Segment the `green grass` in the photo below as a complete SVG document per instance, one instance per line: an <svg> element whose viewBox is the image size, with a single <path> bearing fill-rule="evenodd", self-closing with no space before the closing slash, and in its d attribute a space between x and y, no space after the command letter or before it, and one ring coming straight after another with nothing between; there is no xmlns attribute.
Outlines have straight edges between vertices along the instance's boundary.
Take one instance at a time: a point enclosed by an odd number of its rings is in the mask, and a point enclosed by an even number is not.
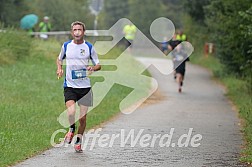
<svg viewBox="0 0 252 167"><path fill-rule="evenodd" d="M246 162L252 162L252 96L251 92L249 92L246 81L241 80L234 77L226 77L222 79L222 80L228 88L228 91L227 96L234 102L238 109L240 116L244 121L243 128L243 132L245 136L246 141L245 146L242 152L242 154L241 161Z"/></svg>
<svg viewBox="0 0 252 167"><path fill-rule="evenodd" d="M57 117L65 110L62 85L63 80L57 80L55 60L60 50L61 44L53 40L47 41L41 41L37 39L29 39L32 45L26 55L12 61L11 58L0 66L0 73L1 79L0 88L0 149L0 166L2 167L14 164L51 147L50 140L52 134L57 130L63 128L57 120ZM131 88L117 84L114 84L105 98L98 107L88 114L87 123L87 128L91 128L107 120L120 112L119 107L119 103L133 90ZM119 55L121 51L116 49L105 56L106 58L115 57L115 55ZM97 77L92 77L92 83L95 84L95 82L101 81L104 79ZM106 66L104 70L115 70L114 66ZM57 136L56 141L65 136ZM4 57L3 52L0 52L0 57ZM127 63L134 64L134 59ZM128 72L134 69L128 68ZM148 84L142 86L149 86Z"/></svg>
<svg viewBox="0 0 252 167"><path fill-rule="evenodd" d="M1 102L0 107L1 112L0 121L1 132L0 133L0 148L1 146L0 155L1 155L0 166L5 166L11 164L17 160L21 160L49 147L48 142L51 132L55 128L60 127L56 120L56 119L60 112L64 107L62 104L63 99L61 95L63 91L60 91L61 85L55 78L55 64L49 56L53 56L54 52L52 51L48 57L42 58L43 54L40 51L36 50L40 41L34 41L34 54L25 57L14 64L1 66L0 71L2 81L1 83L0 98ZM57 44L54 48L58 48Z"/></svg>
<svg viewBox="0 0 252 167"><path fill-rule="evenodd" d="M27 56L27 55L29 52L29 46L31 45L31 41L29 37L26 33L22 32L19 32L12 29L9 29L4 32L0 33L0 65L9 64L13 64L17 61L23 57ZM1 30L1 25L0 28Z"/></svg>
<svg viewBox="0 0 252 167"><path fill-rule="evenodd" d="M220 77L220 76L224 74L222 74L223 66L219 61L218 59L213 56L207 56L209 57L203 56L199 56L196 54L198 53L194 54L190 57L193 63L195 63L207 68L211 70L213 73L215 77Z"/></svg>

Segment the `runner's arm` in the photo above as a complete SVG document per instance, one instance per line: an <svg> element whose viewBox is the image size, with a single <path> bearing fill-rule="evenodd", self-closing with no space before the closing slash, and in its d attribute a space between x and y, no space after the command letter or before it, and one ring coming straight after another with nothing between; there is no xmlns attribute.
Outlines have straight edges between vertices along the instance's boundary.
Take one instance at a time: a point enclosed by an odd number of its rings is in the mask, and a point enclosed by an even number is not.
<svg viewBox="0 0 252 167"><path fill-rule="evenodd" d="M59 55L56 60L57 70L56 75L57 73L58 79L61 77L62 77L64 72L62 67L63 63L64 53L64 48L62 45L61 51Z"/></svg>

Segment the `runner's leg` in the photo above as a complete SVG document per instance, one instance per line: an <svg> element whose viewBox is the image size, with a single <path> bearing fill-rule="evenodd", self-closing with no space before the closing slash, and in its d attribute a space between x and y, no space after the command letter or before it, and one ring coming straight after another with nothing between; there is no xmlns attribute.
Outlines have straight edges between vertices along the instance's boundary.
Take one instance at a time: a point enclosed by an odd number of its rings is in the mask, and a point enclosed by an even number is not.
<svg viewBox="0 0 252 167"><path fill-rule="evenodd" d="M88 107L83 105L80 105L80 109L79 124L77 135L77 137L74 147L76 152L81 152L83 151L81 147L83 146L81 146L82 144L82 140L83 136L86 126L86 117L88 109Z"/></svg>
<svg viewBox="0 0 252 167"><path fill-rule="evenodd" d="M179 87L178 90L180 93L182 90L182 85L181 85L183 77L182 74L178 73L176 73L177 82Z"/></svg>
<svg viewBox="0 0 252 167"><path fill-rule="evenodd" d="M80 114L79 121L78 134L84 135L82 134L84 133L86 126L86 117L88 109L88 107L83 105L80 105Z"/></svg>
<svg viewBox="0 0 252 167"><path fill-rule="evenodd" d="M65 137L65 141L64 142L69 144L71 143L74 136L75 126L75 101L73 100L68 100L66 103L67 110L68 120L70 125L69 132L67 133Z"/></svg>
<svg viewBox="0 0 252 167"><path fill-rule="evenodd" d="M66 106L68 111L67 112L68 118L70 125L70 126L74 124L75 122L75 111L76 113L75 105L75 101L73 100L69 100L66 102Z"/></svg>

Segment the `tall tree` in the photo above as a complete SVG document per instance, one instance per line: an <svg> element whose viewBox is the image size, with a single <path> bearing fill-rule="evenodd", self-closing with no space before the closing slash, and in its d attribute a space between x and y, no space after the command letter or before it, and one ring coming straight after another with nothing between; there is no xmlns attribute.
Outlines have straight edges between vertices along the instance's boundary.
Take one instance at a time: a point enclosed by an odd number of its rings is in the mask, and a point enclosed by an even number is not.
<svg viewBox="0 0 252 167"><path fill-rule="evenodd" d="M185 0L184 3L184 9L190 14L193 19L201 24L203 24L205 19L205 14L204 7L210 3L210 0Z"/></svg>
<svg viewBox="0 0 252 167"><path fill-rule="evenodd" d="M144 0L145 1L139 0L129 0L129 18L144 34L148 36L149 32L149 29L152 22L159 17L164 16L165 10L163 9L165 9L162 3L162 1Z"/></svg>
<svg viewBox="0 0 252 167"><path fill-rule="evenodd" d="M5 26L14 26L18 27L19 26L19 22L22 17L26 12L28 8L24 5L24 0L0 0L0 22L4 23Z"/></svg>
<svg viewBox="0 0 252 167"><path fill-rule="evenodd" d="M103 15L105 13L104 20L106 23L106 27L109 28L117 21L122 18L127 18L129 14L129 5L128 0L111 0L107 1L105 0L104 9Z"/></svg>
<svg viewBox="0 0 252 167"><path fill-rule="evenodd" d="M219 0L212 0L210 5L206 7L207 18L206 22L213 35L213 39L218 47L218 54L221 61L226 67L227 71L239 74L239 75L244 74L244 70L243 66L249 61L251 60L251 54L248 53L248 48L251 43L251 33L249 38L244 38L244 28L242 29L246 16L241 14L241 12L249 11L248 8L252 6L250 0L242 0L238 1L234 0L225 1ZM248 20L244 23L247 25L251 25L251 20Z"/></svg>
<svg viewBox="0 0 252 167"><path fill-rule="evenodd" d="M70 25L73 21L77 20L82 21L87 25L87 28L91 28L93 27L93 23L94 17L89 10L88 5L88 0L80 1L82 0L65 0L63 3L62 0L42 0L44 1L38 0L25 0L25 4L29 7L28 13L34 13L38 15L41 22L44 16L48 16L50 17L50 21L52 24L52 29L56 31L63 31L70 30Z"/></svg>
<svg viewBox="0 0 252 167"><path fill-rule="evenodd" d="M250 88L252 88L252 6L250 6L250 8L248 10L239 12L239 14L241 18L242 21L239 28L240 28L242 37L245 39L242 45L243 51L244 56L245 54L245 61L243 66L241 66L242 68L245 72L247 76L250 76Z"/></svg>

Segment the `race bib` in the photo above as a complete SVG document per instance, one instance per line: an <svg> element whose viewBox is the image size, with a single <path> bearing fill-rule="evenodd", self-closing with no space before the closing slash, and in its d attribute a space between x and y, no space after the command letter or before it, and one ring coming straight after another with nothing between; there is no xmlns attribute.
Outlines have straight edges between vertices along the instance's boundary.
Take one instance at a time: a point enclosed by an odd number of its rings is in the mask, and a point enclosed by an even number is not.
<svg viewBox="0 0 252 167"><path fill-rule="evenodd" d="M87 73L86 69L83 69L79 70L72 70L72 79L77 79L86 78L87 77Z"/></svg>
<svg viewBox="0 0 252 167"><path fill-rule="evenodd" d="M177 55L176 57L176 61L181 61L185 58L181 55Z"/></svg>

